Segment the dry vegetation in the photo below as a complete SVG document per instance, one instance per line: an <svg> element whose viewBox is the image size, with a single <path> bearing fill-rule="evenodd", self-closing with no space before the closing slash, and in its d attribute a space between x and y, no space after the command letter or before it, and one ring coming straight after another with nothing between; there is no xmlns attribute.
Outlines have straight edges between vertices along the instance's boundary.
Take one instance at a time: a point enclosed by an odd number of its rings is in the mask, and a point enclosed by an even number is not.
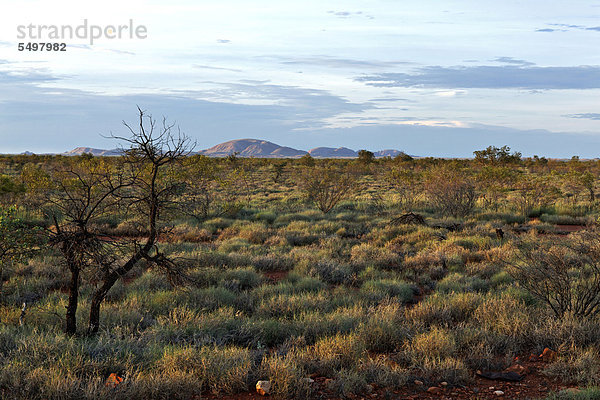
<svg viewBox="0 0 600 400"><path fill-rule="evenodd" d="M159 169L152 189L153 160L133 152L129 171L126 158L15 156L1 158L2 213L0 217L1 294L0 321L0 389L3 398L51 399L190 399L205 395L231 395L251 391L258 380L271 380L274 398L314 398L324 394L339 397L367 396L375 388L391 397L408 390L419 393L414 380L423 381L425 388L447 382L449 388L471 385L477 370L503 370L516 358L540 353L547 347L558 351L558 357L545 365L543 373L570 386L593 387L600 384L599 235L595 227L600 208L594 194L600 167L596 161L525 159L508 154L507 149L487 149L474 160L412 159L404 155L395 159L323 160L207 159L200 156L172 157L173 168ZM598 397L597 389L577 393L537 394L557 399ZM89 319L92 305L101 303L99 325ZM124 379L113 387L104 383L112 372ZM424 219L398 217L412 211ZM323 384L311 383L307 378L326 378Z"/></svg>

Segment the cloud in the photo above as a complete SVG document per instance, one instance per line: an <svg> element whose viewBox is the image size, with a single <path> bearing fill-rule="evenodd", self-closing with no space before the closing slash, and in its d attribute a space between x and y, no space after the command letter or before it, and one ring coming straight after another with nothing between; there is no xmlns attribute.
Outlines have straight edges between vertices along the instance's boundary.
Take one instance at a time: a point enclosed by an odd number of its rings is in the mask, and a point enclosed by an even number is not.
<svg viewBox="0 0 600 400"><path fill-rule="evenodd" d="M360 122L359 110L370 108L371 104L355 104L324 91L268 84L224 86L221 90L246 96L282 97L286 100L279 104L258 105L236 104L194 98L205 93L144 94L120 96L109 96L69 89L40 87L27 81L23 75L15 76L0 70L0 153L30 151L38 153L63 151L79 146L114 148L116 143L100 135L123 133L122 119L130 122L136 118L136 104L159 118L164 115L171 121L176 121L183 131L198 141L198 149L206 148L223 141L245 137L254 137L301 149L324 146L376 149L395 148L423 156L471 157L473 151L492 145L499 146L506 145L527 155L537 154L549 157L596 157L600 137L587 134L571 134L555 133L543 130L529 131L483 125L470 124L466 126L453 122L411 117L399 118L396 123L382 124L376 121L368 121L358 126L342 127L323 126L322 119L345 111ZM38 82L59 80L58 76L40 70L27 72Z"/></svg>
<svg viewBox="0 0 600 400"><path fill-rule="evenodd" d="M355 78L356 81L364 82L368 85L376 87L422 87L445 88L478 88L501 89L507 88L524 89L587 89L600 88L600 66L546 67L494 66L461 66L451 67L430 66L417 69L414 73L385 73L363 76Z"/></svg>
<svg viewBox="0 0 600 400"><path fill-rule="evenodd" d="M89 45L85 44L68 44L68 47L72 48L76 48L88 50L90 50L93 48Z"/></svg>
<svg viewBox="0 0 600 400"><path fill-rule="evenodd" d="M316 56L291 58L287 57L271 57L281 60L281 64L288 65L313 65L331 68L359 68L363 69L368 68L388 68L403 65L410 65L414 64L413 62L403 61L388 61L366 60L343 58L337 58L324 55L314 55Z"/></svg>
<svg viewBox="0 0 600 400"><path fill-rule="evenodd" d="M108 49L108 51L118 54L127 55L135 55L136 53L129 51L120 50L114 49Z"/></svg>
<svg viewBox="0 0 600 400"><path fill-rule="evenodd" d="M369 19L375 19L372 15L364 13L363 11L354 11L356 12L348 11L340 11L330 10L326 12L340 18L349 18L353 16L363 16Z"/></svg>
<svg viewBox="0 0 600 400"><path fill-rule="evenodd" d="M569 24L559 23L552 23L547 25L554 26L563 28L580 29L584 29L587 27L580 25Z"/></svg>
<svg viewBox="0 0 600 400"><path fill-rule="evenodd" d="M244 136L256 137L274 140L301 130L321 129L327 126L326 119L334 117L340 113L359 113L375 106L370 103L354 103L332 94L328 91L270 84L266 82L227 84L212 83L214 89L197 91L173 91L167 94L144 94L112 96L60 87L60 77L50 74L43 70L30 70L19 73L0 70L0 153L30 151L38 153L53 151L60 152L77 146L114 147L114 143L100 136L122 129L120 121L135 118L135 106L139 105L158 117L165 115L179 124L184 132L197 139L200 146L208 146L223 141ZM42 84L52 83L52 87L41 87Z"/></svg>
<svg viewBox="0 0 600 400"><path fill-rule="evenodd" d="M372 102L394 102L398 101L409 102L413 102L413 101L406 98L397 98L391 97L393 98L376 98L369 100Z"/></svg>
<svg viewBox="0 0 600 400"><path fill-rule="evenodd" d="M466 94L466 91L462 90L446 90L442 91L437 91L433 94L436 96L441 97L453 97L462 95Z"/></svg>
<svg viewBox="0 0 600 400"><path fill-rule="evenodd" d="M335 11L331 10L327 12L336 16L343 17L348 17L352 15L353 14L352 12L344 11Z"/></svg>
<svg viewBox="0 0 600 400"><path fill-rule="evenodd" d="M516 59L512 57L508 57L504 56L502 57L497 57L496 59L490 60L496 62L508 64L513 64L523 66L532 66L536 64L534 63L520 59Z"/></svg>
<svg viewBox="0 0 600 400"><path fill-rule="evenodd" d="M600 120L600 113L580 113L576 114L571 114L563 115L566 117L570 118L583 119Z"/></svg>
<svg viewBox="0 0 600 400"><path fill-rule="evenodd" d="M29 69L16 70L4 71L0 71L0 87L5 86L19 84L28 85L56 81L60 79L44 69L29 68ZM2 101L2 97L0 94L0 101Z"/></svg>
<svg viewBox="0 0 600 400"><path fill-rule="evenodd" d="M203 69L216 70L220 70L234 72L242 72L242 70L238 69L229 68L223 67L219 67L206 65L194 64L193 66L194 68Z"/></svg>
<svg viewBox="0 0 600 400"><path fill-rule="evenodd" d="M204 82L214 88L201 90L173 91L174 94L190 98L195 98L213 102L253 105L278 106L282 108L281 120L288 124L297 124L297 128L306 129L327 126L325 119L334 117L339 114L348 113L358 113L376 107L371 103L354 103L323 90L283 85L278 85L260 81L255 81L247 83L243 82L236 83Z"/></svg>
<svg viewBox="0 0 600 400"><path fill-rule="evenodd" d="M222 44L226 44L231 43L231 40L225 39L217 39L217 42Z"/></svg>
<svg viewBox="0 0 600 400"><path fill-rule="evenodd" d="M551 23L546 25L554 27L556 28L546 28L536 29L536 32L566 32L572 30L600 31L600 26L589 27L582 25L567 24L561 23Z"/></svg>

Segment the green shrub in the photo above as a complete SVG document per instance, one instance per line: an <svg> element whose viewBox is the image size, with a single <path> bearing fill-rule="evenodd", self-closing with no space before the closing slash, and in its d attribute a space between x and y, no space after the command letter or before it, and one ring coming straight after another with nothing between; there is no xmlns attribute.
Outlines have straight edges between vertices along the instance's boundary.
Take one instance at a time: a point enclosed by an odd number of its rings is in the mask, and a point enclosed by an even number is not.
<svg viewBox="0 0 600 400"><path fill-rule="evenodd" d="M425 325L437 325L448 326L467 321L471 318L474 312L482 301L483 297L479 294L473 293L459 293L444 295L434 293L406 311L407 319Z"/></svg>
<svg viewBox="0 0 600 400"><path fill-rule="evenodd" d="M480 278L467 276L457 273L453 273L448 275L437 284L436 289L439 293L466 292L482 292L487 291L489 284L488 282Z"/></svg>
<svg viewBox="0 0 600 400"><path fill-rule="evenodd" d="M407 303L412 301L414 292L412 286L406 282L389 279L383 279L379 280L371 280L364 283L361 288L361 294L371 302L380 302L386 298L394 298L403 303Z"/></svg>

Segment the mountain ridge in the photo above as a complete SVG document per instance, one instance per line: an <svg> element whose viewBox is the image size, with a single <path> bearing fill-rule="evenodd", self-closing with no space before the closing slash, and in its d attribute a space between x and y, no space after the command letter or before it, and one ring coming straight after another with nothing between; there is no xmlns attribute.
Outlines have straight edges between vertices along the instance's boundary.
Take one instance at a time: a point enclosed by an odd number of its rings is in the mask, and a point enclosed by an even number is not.
<svg viewBox="0 0 600 400"><path fill-rule="evenodd" d="M344 147L318 147L305 151L286 146L282 146L266 140L246 138L248 139L237 139L224 142L203 150L192 153L203 155L210 157L226 157L235 153L238 157L251 158L299 158L307 154L314 158L358 158L358 152L354 150ZM85 153L97 156L118 156L122 154L122 150L118 149L101 149L89 147L78 147L71 150L58 154L66 156L79 156ZM389 157L394 157L405 152L393 149L386 149L372 152L376 158ZM34 153L28 152L24 152L25 155L33 155Z"/></svg>

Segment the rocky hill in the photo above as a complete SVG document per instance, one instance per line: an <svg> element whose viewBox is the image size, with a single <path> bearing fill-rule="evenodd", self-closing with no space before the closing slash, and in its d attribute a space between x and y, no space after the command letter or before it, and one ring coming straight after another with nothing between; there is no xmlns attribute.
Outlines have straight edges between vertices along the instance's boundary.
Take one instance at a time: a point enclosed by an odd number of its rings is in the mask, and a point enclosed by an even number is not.
<svg viewBox="0 0 600 400"><path fill-rule="evenodd" d="M118 149L106 150L87 147L78 147L70 151L63 153L63 155L70 156L76 156L84 154L84 153L91 154L95 156L118 156L123 153Z"/></svg>
<svg viewBox="0 0 600 400"><path fill-rule="evenodd" d="M236 152L238 156L243 157L276 158L291 158L300 157L308 152L297 150L290 147L280 146L274 143L268 141L253 139L241 139L237 140L233 140L219 144L208 149L200 151L197 153L212 157L225 157Z"/></svg>
<svg viewBox="0 0 600 400"><path fill-rule="evenodd" d="M343 147L336 148L324 147L319 147L309 150L309 154L313 157L318 158L354 158L358 157L358 153L356 151Z"/></svg>

